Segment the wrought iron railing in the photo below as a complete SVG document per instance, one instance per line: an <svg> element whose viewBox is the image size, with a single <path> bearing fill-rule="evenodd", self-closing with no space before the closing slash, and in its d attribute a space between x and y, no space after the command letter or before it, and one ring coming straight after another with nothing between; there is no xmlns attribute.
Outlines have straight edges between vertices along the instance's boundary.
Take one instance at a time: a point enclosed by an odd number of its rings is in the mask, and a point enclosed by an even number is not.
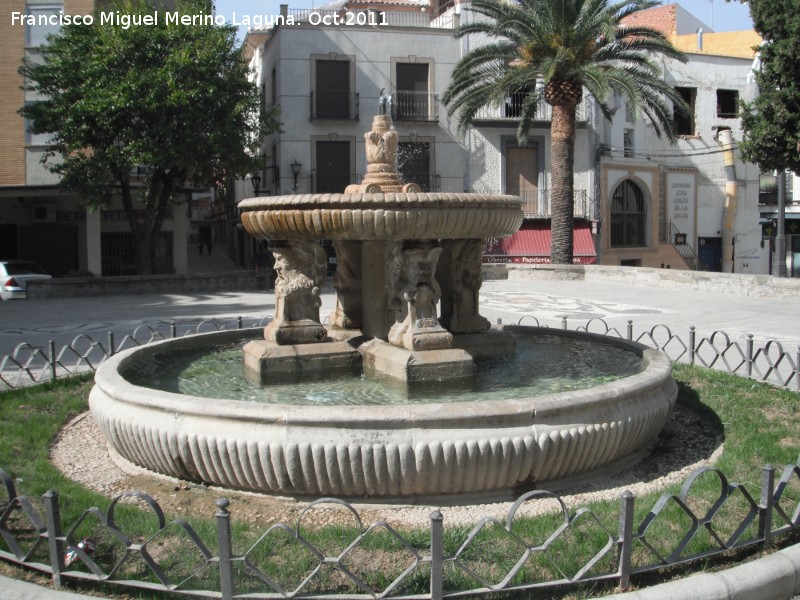
<svg viewBox="0 0 800 600"><path fill-rule="evenodd" d="M395 91L392 98L392 118L397 121L436 121L438 118L438 97L434 94L425 92L407 91Z"/></svg>
<svg viewBox="0 0 800 600"><path fill-rule="evenodd" d="M526 95L524 92L519 92L508 95L504 102L498 105L493 105L485 106L477 112L474 119L478 125L482 122L488 122L503 121L514 122L518 121L521 115L522 104L523 100ZM535 120L540 121L548 121L552 120L552 107L543 100L541 100L536 110ZM581 123L588 121L588 101L585 97L577 106L576 113L576 122Z"/></svg>
<svg viewBox="0 0 800 600"><path fill-rule="evenodd" d="M310 114L312 120L359 120L359 92L350 92L317 90L310 93Z"/></svg>
<svg viewBox="0 0 800 600"><path fill-rule="evenodd" d="M699 335L694 326L690 326L687 333L677 334L668 325L660 324L635 333L633 320L627 322L624 332L597 318L573 326L565 317L555 326L633 340L665 353L673 361L711 368L778 386L800 391L800 346L794 350L785 349L778 340L767 340L757 343L753 335L749 334L739 340L732 339L726 332L719 330ZM120 339L111 332L103 339L84 334L78 335L69 343L57 349L52 341L44 347L22 342L15 347L11 355L4 356L0 362L0 390L23 387L95 370L106 359L124 349L149 343L157 340L219 330L263 327L270 318L245 320L241 317L226 319L213 319L196 322L176 322L166 325L142 325ZM519 319L519 324L549 326L532 315Z"/></svg>
<svg viewBox="0 0 800 600"><path fill-rule="evenodd" d="M524 201L523 210L525 218L551 218L552 212L551 189L545 189L520 189L511 188L501 191L476 186L475 191L479 193L502 194L508 194L520 196ZM587 191L578 189L573 192L574 196L573 213L575 218L596 220L597 209L596 204Z"/></svg>
<svg viewBox="0 0 800 600"><path fill-rule="evenodd" d="M18 494L13 478L0 468L6 498L0 497L0 559L50 575L57 590L67 581L110 583L127 588L230 600L237 598L407 598L435 600L465 596L609 582L628 590L633 575L656 571L740 549L768 549L776 538L798 528L800 516L795 492L800 478L800 460L779 472L770 465L763 467L759 486L729 481L720 469L705 466L691 473L678 493L665 492L640 519L635 519L637 498L628 490L620 494L616 528L585 506L570 513L561 497L540 489L520 495L503 518L481 517L470 530L457 529L445 535L446 509L431 512L426 534L402 533L382 519L365 526L356 508L341 500L323 497L310 503L299 513L295 526L281 523L267 527L255 542L233 534L228 499L216 500L216 536L202 535L184 518L168 521L156 500L141 492L129 492L112 498L107 509L87 508L73 524L61 521L59 492L50 490L41 497L41 510L35 498ZM353 527L342 531L335 547L314 537L306 518L319 507L335 508L346 514ZM122 526L116 512L120 503L136 503L152 513L153 528L146 534ZM520 523L524 507L552 505L540 515L524 517L540 524L541 535L531 536ZM286 557L295 554L306 564L303 574L286 575ZM576 537L592 540L577 552ZM182 564L176 568L176 554Z"/></svg>

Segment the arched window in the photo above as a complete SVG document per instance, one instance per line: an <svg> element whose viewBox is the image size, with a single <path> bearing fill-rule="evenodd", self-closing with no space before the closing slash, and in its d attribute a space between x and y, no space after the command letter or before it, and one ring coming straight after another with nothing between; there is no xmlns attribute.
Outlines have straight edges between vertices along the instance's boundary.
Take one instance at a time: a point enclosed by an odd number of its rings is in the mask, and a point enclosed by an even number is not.
<svg viewBox="0 0 800 600"><path fill-rule="evenodd" d="M646 212L644 195L640 187L631 180L626 180L619 185L614 192L611 199L610 215L611 223L611 236L610 243L611 247L641 247L646 246Z"/></svg>

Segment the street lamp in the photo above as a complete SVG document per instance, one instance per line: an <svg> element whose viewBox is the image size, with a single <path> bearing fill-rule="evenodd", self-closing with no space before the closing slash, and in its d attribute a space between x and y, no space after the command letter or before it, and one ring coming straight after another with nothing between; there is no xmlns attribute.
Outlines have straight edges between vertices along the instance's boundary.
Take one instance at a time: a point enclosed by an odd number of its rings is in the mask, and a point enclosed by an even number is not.
<svg viewBox="0 0 800 600"><path fill-rule="evenodd" d="M302 164L295 159L290 165L292 172L294 181L293 185L292 190L296 192L298 187L297 185L297 181L301 170Z"/></svg>
<svg viewBox="0 0 800 600"><path fill-rule="evenodd" d="M261 178L257 173L250 178L251 182L255 195L256 196L260 195L259 194L260 185L261 181Z"/></svg>

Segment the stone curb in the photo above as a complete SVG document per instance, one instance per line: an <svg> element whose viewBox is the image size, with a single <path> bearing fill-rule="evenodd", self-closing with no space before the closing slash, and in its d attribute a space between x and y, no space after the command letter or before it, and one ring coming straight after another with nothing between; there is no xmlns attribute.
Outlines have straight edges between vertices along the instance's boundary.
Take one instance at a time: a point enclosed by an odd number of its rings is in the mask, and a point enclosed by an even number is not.
<svg viewBox="0 0 800 600"><path fill-rule="evenodd" d="M800 544L796 544L768 556L715 573L703 573L690 576L684 579L657 585L632 592L613 595L605 598L620 600L786 600L800 594Z"/></svg>
<svg viewBox="0 0 800 600"><path fill-rule="evenodd" d="M603 597L610 600L789 600L800 593L800 544L796 544L765 557L715 573L696 574L680 580L657 585L632 592ZM0 576L0 600L70 600L89 599L98 600L97 596L88 596L66 592L60 592L41 586Z"/></svg>

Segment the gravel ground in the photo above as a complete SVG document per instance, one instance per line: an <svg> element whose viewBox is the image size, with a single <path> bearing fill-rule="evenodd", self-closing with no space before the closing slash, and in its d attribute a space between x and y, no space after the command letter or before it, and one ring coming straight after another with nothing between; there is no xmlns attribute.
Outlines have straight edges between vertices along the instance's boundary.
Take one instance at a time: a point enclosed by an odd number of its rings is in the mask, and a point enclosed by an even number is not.
<svg viewBox="0 0 800 600"><path fill-rule="evenodd" d="M131 489L145 492L157 501L168 519L189 516L210 518L216 510L215 500L223 497L231 500L230 511L233 520L268 525L279 522L294 526L302 512L302 526L315 526L354 521L350 511L335 503L319 503L303 514L311 499L280 497L216 488L154 475L110 456L103 436L89 413L84 413L63 428L51 452L52 461L67 477L110 498ZM596 475L592 482L575 482L569 487L553 487L569 509L576 509L593 501L616 499L627 489L637 496L662 489L671 484L683 482L693 470L713 463L722 449L721 440L697 415L679 406L648 453L636 464L618 467L615 471ZM427 502L421 499L412 504L397 502L372 503L361 501L350 502L365 526L380 520L399 527L427 526L432 511L441 510L445 525L472 525L485 515L504 520L514 500L507 492L505 496L437 499ZM557 505L555 501L529 500L520 507L516 514L527 516L553 510Z"/></svg>

